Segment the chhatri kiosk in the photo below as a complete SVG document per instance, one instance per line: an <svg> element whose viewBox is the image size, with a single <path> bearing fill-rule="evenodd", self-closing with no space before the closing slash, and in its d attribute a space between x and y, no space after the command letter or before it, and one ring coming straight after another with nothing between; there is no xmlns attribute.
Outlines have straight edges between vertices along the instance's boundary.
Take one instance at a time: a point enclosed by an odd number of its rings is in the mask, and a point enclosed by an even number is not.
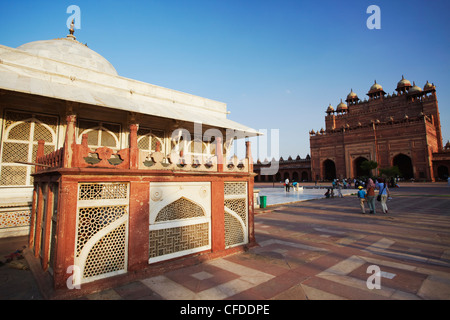
<svg viewBox="0 0 450 320"><path fill-rule="evenodd" d="M223 103L122 77L106 59L76 40L72 30L66 38L27 43L17 48L0 46L0 112L2 119L0 177L2 212L10 217L21 208L29 236L29 250L46 275L51 278L55 289L66 288L69 277L77 284L95 283L104 284L137 272L161 267L167 261L194 255L206 258L221 256L254 244L253 213L253 173L250 144L246 141L246 158L239 160L233 153L233 140L259 135L257 131L227 119L227 107Z"/></svg>

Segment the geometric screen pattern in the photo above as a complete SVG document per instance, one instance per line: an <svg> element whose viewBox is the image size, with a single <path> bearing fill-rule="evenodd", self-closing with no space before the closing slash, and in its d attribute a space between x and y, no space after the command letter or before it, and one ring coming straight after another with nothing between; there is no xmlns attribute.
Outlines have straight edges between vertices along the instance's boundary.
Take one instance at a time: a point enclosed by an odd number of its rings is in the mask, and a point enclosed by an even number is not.
<svg viewBox="0 0 450 320"><path fill-rule="evenodd" d="M226 247L230 247L247 243L248 217L248 207L247 184L246 182L225 182L224 191L224 204L225 212L224 216L225 232L225 243Z"/></svg>
<svg viewBox="0 0 450 320"><path fill-rule="evenodd" d="M127 212L127 205L121 205L119 206L109 206L93 207L79 208L78 213L78 222L77 243L76 256L78 257L87 241L91 239L94 235L119 218L128 213Z"/></svg>
<svg viewBox="0 0 450 320"><path fill-rule="evenodd" d="M78 188L79 190L76 246L75 256L78 262L83 268L83 273L82 277L84 281L89 281L89 278L96 277L98 278L110 276L110 272L121 272L126 271L127 243L129 199L128 194L128 183L80 183ZM114 203L110 202L114 199ZM89 247L85 246L89 243Z"/></svg>
<svg viewBox="0 0 450 320"><path fill-rule="evenodd" d="M203 223L201 224L197 224L179 227L169 228L157 230L151 230L149 238L150 249L149 254L149 258L152 258L178 252L206 246L209 244L209 223Z"/></svg>
<svg viewBox="0 0 450 320"><path fill-rule="evenodd" d="M126 234L126 224L124 223L104 236L93 246L88 255L83 273L83 278L87 278L109 273L112 272L122 270L125 268L125 252L126 248L125 244Z"/></svg>
<svg viewBox="0 0 450 320"><path fill-rule="evenodd" d="M0 150L1 150L0 177L0 185L8 186L15 185L19 186L29 185L33 185L33 177L31 175L34 171L34 167L22 164L17 162L35 162L37 153L38 141L45 140L44 155L52 152L56 149L57 138L58 118L53 116L34 114L30 113L7 110L4 115L3 132Z"/></svg>
<svg viewBox="0 0 450 320"><path fill-rule="evenodd" d="M170 183L160 182L149 185L152 191L150 207L149 242L149 264L153 263L176 258L210 249L211 243L211 191L209 182L190 182Z"/></svg>
<svg viewBox="0 0 450 320"><path fill-rule="evenodd" d="M180 220L184 219L197 217L201 217L206 216L202 208L193 202L183 197L166 206L160 210L154 222L168 221L173 220Z"/></svg>
<svg viewBox="0 0 450 320"><path fill-rule="evenodd" d="M79 193L79 200L97 200L104 199L102 200L111 199L127 199L128 195L127 193L128 189L128 183L115 183L97 184L89 183L87 184L80 184Z"/></svg>
<svg viewBox="0 0 450 320"><path fill-rule="evenodd" d="M242 227L238 219L234 216L226 212L225 213L225 231L226 229L225 243L226 247L231 247L229 246L240 244L244 242L244 235Z"/></svg>

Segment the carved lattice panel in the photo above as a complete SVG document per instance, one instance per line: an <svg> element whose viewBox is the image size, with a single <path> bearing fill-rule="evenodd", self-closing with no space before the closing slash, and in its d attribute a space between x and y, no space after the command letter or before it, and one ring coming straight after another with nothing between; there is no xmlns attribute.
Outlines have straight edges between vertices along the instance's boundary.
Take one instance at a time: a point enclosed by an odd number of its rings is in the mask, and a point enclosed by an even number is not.
<svg viewBox="0 0 450 320"><path fill-rule="evenodd" d="M150 240L150 247L149 258L154 258L160 256L168 255L177 252L190 250L209 245L209 223L205 223L201 224L197 224L180 227L162 229L150 231L149 242Z"/></svg>
<svg viewBox="0 0 450 320"><path fill-rule="evenodd" d="M129 195L129 187L128 183L79 183L78 195L77 231L75 249L75 263L82 269L80 283L86 282L126 272L127 266L127 254Z"/></svg>
<svg viewBox="0 0 450 320"><path fill-rule="evenodd" d="M238 215L240 219L241 219L245 226L247 225L247 216L248 212L247 207L247 203L248 199L246 198L243 198L239 199L225 199L225 207L229 208L231 210Z"/></svg>
<svg viewBox="0 0 450 320"><path fill-rule="evenodd" d="M35 162L37 147L39 139L45 141L44 155L56 150L57 139L58 117L54 116L34 114L25 112L6 110L4 116L4 123L1 148L0 181L0 185L33 185L33 179L31 175L34 171L34 167L16 163L19 162Z"/></svg>
<svg viewBox="0 0 450 320"><path fill-rule="evenodd" d="M111 199L127 199L128 195L128 183L96 183L98 184L90 183L82 183L79 187L79 200L97 200L104 199L102 200Z"/></svg>
<svg viewBox="0 0 450 320"><path fill-rule="evenodd" d="M34 136L33 140L36 142L40 140L44 140L47 143L52 143L53 141L53 135L51 131L41 124L37 123L35 125L34 132Z"/></svg>
<svg viewBox="0 0 450 320"><path fill-rule="evenodd" d="M224 194L225 226L225 243L227 247L244 244L248 242L248 201L247 182L224 182Z"/></svg>
<svg viewBox="0 0 450 320"><path fill-rule="evenodd" d="M247 183L243 182L226 182L224 185L224 192L225 196L237 195L241 195L242 196L247 194Z"/></svg>
<svg viewBox="0 0 450 320"><path fill-rule="evenodd" d="M157 222L175 220L179 220L197 217L201 217L205 216L205 214L201 207L197 205L191 201L185 198L180 198L163 208L158 214L155 220Z"/></svg>
<svg viewBox="0 0 450 320"><path fill-rule="evenodd" d="M121 128L120 124L100 122L93 121L80 119L78 121L78 143L81 143L82 135L87 133L88 140L87 138L88 146L92 149L96 149L102 146L111 148L114 150L120 149L120 138Z"/></svg>
<svg viewBox="0 0 450 320"><path fill-rule="evenodd" d="M231 214L225 212L225 231L226 229L225 243L226 247L229 247L233 245L244 243L244 232L240 222L236 217Z"/></svg>
<svg viewBox="0 0 450 320"><path fill-rule="evenodd" d="M158 141L160 145L160 150L164 155L166 151L165 146L165 135L164 131L152 130L144 127L140 127L137 133L138 143L138 148L141 150L151 152L155 152Z"/></svg>
<svg viewBox="0 0 450 320"><path fill-rule="evenodd" d="M156 182L150 184L150 216L149 231L150 235L149 242L149 263L161 261L178 257L197 252L206 250L211 248L211 224L211 188L209 182Z"/></svg>
<svg viewBox="0 0 450 320"><path fill-rule="evenodd" d="M99 241L98 240L89 252L83 271L83 278L89 278L105 274L121 271L125 269L126 245L126 237L127 227L125 223L103 236Z"/></svg>
<svg viewBox="0 0 450 320"><path fill-rule="evenodd" d="M28 174L27 167L23 166L7 166L5 164L2 168L0 178L0 185L25 185L27 184L27 180Z"/></svg>
<svg viewBox="0 0 450 320"><path fill-rule="evenodd" d="M3 159L2 157L3 162L9 163L13 163L16 161L21 161L25 162L28 161L29 145L25 143L4 142L3 147Z"/></svg>
<svg viewBox="0 0 450 320"><path fill-rule="evenodd" d="M127 208L126 204L121 206L105 206L97 207L79 208L78 215L78 226L77 241L76 256L78 257L87 241L89 241L94 235L113 222L127 214Z"/></svg>

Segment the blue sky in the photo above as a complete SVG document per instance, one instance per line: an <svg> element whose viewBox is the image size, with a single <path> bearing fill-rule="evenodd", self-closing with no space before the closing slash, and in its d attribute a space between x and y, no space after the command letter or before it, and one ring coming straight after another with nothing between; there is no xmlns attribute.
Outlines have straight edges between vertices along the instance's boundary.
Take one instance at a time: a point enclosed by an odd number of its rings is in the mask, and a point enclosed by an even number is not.
<svg viewBox="0 0 450 320"><path fill-rule="evenodd" d="M382 0L326 1L210 0L98 1L1 1L0 15L0 44L15 48L27 42L63 37L67 35L66 21L70 14L66 13L67 6L74 4L81 8L81 29L75 32L77 39L108 59L122 76L228 103L231 119L257 129L279 129L280 144L279 155L284 157L300 155L303 159L309 152L309 130L324 127L325 110L330 102L335 107L352 89L363 99L376 78L386 92L392 93L402 76L422 87L427 80L436 84L444 143L450 139L450 25L448 0L418 1L386 1ZM366 27L367 7L373 4L381 8L381 30L370 30Z"/></svg>

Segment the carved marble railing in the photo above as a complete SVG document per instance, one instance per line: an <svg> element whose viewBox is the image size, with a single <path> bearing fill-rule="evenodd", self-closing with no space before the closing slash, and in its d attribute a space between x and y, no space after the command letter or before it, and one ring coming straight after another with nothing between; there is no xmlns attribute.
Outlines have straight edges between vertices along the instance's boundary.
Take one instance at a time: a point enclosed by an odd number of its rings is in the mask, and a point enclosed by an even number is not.
<svg viewBox="0 0 450 320"><path fill-rule="evenodd" d="M217 156L184 155L173 152L167 156L158 151L150 153L145 151L140 151L139 156L139 169L150 170L165 170L202 171L214 172L218 171L217 162Z"/></svg>
<svg viewBox="0 0 450 320"><path fill-rule="evenodd" d="M123 149L118 151L114 151L113 149L106 147L100 147L94 150L90 149L87 142L87 135L84 134L82 137L82 144L75 144L73 148L72 167L77 167L84 168L88 167L107 168L130 169L130 148Z"/></svg>
<svg viewBox="0 0 450 320"><path fill-rule="evenodd" d="M223 168L224 173L225 172L249 172L249 160L248 158L242 159L240 160L235 154L234 156L226 162Z"/></svg>
<svg viewBox="0 0 450 320"><path fill-rule="evenodd" d="M117 151L107 147L100 147L94 150L88 146L88 136L84 133L81 144L76 144L75 133L75 116L69 116L67 120L67 129L64 147L48 155L44 155L44 141L39 141L36 162L36 172L52 168L104 168L127 169L156 170L185 171L219 172L249 173L253 172L253 165L251 159L250 143L246 142L247 151L245 159L240 160L235 156L228 160L224 157L222 152L223 148L221 137L216 139L216 150L218 150L215 155L203 154L189 154L183 155L183 152L178 152L172 151L170 154L166 155L160 151L160 147L158 142L155 152L151 152L139 150L137 146L137 125L130 125L130 135L129 148L122 149Z"/></svg>

